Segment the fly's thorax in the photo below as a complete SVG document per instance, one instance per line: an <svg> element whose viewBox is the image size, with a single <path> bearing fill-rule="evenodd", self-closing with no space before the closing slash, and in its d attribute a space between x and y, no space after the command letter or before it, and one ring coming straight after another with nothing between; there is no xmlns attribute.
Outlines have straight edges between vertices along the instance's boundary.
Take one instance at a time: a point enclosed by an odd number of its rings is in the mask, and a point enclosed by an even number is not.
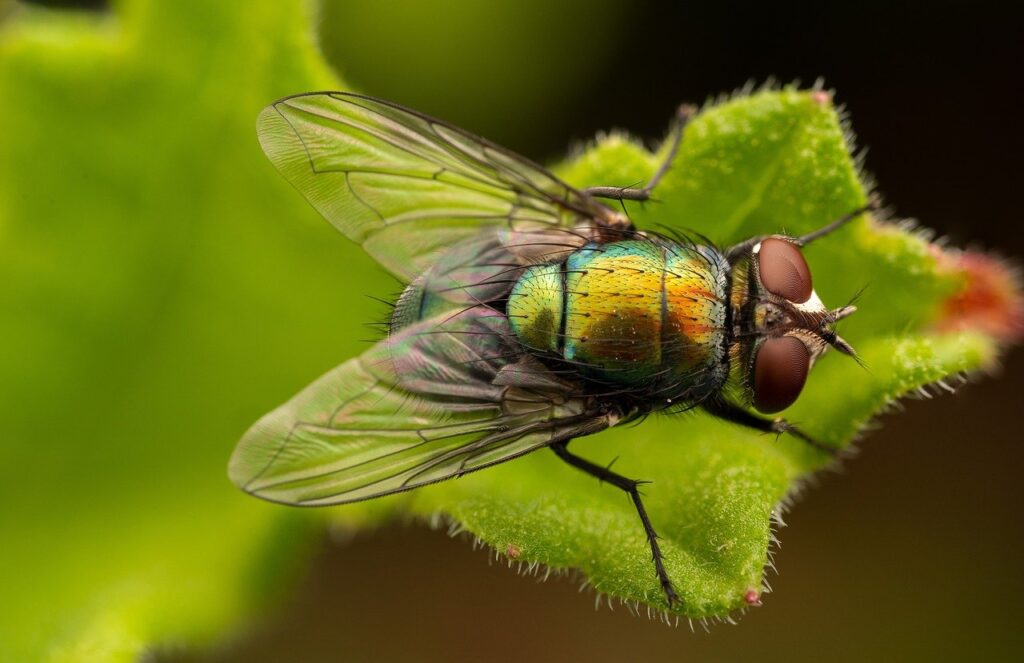
<svg viewBox="0 0 1024 663"><path fill-rule="evenodd" d="M506 310L519 341L535 351L554 354L579 370L585 377L676 400L699 397L701 390L717 387L725 378L726 262L711 248L677 244L663 239L639 238L605 244L590 244L575 252L561 265L540 265L528 268L513 287Z"/></svg>
<svg viewBox="0 0 1024 663"><path fill-rule="evenodd" d="M675 375L686 376L696 383L720 386L727 377L728 332L727 328L728 304L726 295L728 287L728 263L718 251L706 246L693 246L667 252L665 289L666 305L666 331L663 335L663 352L668 360L666 364L673 367Z"/></svg>

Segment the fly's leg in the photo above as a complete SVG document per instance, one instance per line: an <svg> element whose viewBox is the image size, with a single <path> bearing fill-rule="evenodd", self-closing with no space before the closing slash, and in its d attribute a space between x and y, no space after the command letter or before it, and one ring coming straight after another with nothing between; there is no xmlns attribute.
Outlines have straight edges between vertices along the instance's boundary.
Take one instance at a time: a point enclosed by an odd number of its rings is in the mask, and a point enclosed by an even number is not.
<svg viewBox="0 0 1024 663"><path fill-rule="evenodd" d="M612 471L608 468L593 463L570 452L567 447L570 440L562 440L552 445L552 450L566 463L618 488L626 492L632 500L643 525L651 550L656 573L670 608L680 600L674 589L664 566L663 557L658 541L658 537L651 523L641 498L638 487L645 482L627 478Z"/></svg>
<svg viewBox="0 0 1024 663"><path fill-rule="evenodd" d="M654 189L670 168L678 152L686 124L697 112L697 107L689 105L682 105L678 109L669 140L671 144L668 153L653 176L647 184L641 188L631 187L616 187L606 186L585 188L583 192L595 197L618 200L647 201Z"/></svg>
<svg viewBox="0 0 1024 663"><path fill-rule="evenodd" d="M770 419L758 416L744 409L726 401L711 401L703 403L702 407L709 413L717 418L765 433L789 434L799 439L811 447L828 454L834 456L838 453L838 449L814 439L789 422L782 418Z"/></svg>
<svg viewBox="0 0 1024 663"><path fill-rule="evenodd" d="M879 205L878 198L873 194L870 198L868 203L846 214L818 229L802 236L794 238L795 244L801 247L805 246L811 242L833 233L861 215L878 209ZM726 258L732 262L745 255L767 236L758 235L726 249Z"/></svg>
<svg viewBox="0 0 1024 663"><path fill-rule="evenodd" d="M796 241L797 245L802 247L819 238L829 235L864 213L876 210L879 206L879 200L873 193L869 199L868 203L848 213L819 229L800 237Z"/></svg>

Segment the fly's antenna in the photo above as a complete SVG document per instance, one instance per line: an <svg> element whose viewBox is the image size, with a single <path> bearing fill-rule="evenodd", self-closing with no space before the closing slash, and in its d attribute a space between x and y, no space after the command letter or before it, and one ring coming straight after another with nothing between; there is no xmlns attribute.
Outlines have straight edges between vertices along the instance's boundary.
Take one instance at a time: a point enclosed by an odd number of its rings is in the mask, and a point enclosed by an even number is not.
<svg viewBox="0 0 1024 663"><path fill-rule="evenodd" d="M867 364L856 352L850 344L837 335L836 338L836 344L833 346L842 353L850 357L864 370L870 373L871 372Z"/></svg>
<svg viewBox="0 0 1024 663"><path fill-rule="evenodd" d="M829 339L830 345L840 352L855 359L859 359L855 350L845 339L833 333Z"/></svg>
<svg viewBox="0 0 1024 663"><path fill-rule="evenodd" d="M867 283L853 295L847 304L829 312L832 325L856 312L858 308L855 304L861 297L867 288ZM832 331L833 340L829 343L842 353L855 358L863 367L863 364L850 344Z"/></svg>
<svg viewBox="0 0 1024 663"><path fill-rule="evenodd" d="M832 320L834 322L841 320L851 315L858 310L855 305L850 304L829 312L829 316Z"/></svg>
<svg viewBox="0 0 1024 663"><path fill-rule="evenodd" d="M833 331L827 329L818 332L818 335L829 345L841 353L854 359L861 367L866 367L862 360L860 359L852 345Z"/></svg>
<svg viewBox="0 0 1024 663"><path fill-rule="evenodd" d="M830 327L839 321L853 314L858 309L852 303L828 312L826 320L830 323L828 327L824 327L816 332L829 345L841 353L854 359L861 367L867 369L866 365L858 355L852 345L840 336ZM859 296L859 292L855 298Z"/></svg>

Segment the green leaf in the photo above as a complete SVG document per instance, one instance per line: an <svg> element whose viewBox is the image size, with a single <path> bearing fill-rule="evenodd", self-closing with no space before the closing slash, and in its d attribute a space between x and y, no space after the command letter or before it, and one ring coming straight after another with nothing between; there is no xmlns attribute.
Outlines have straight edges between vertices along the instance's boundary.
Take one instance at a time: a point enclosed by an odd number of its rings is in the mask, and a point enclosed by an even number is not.
<svg viewBox="0 0 1024 663"><path fill-rule="evenodd" d="M342 87L315 50L307 2L120 1L111 15L72 14L18 6L0 26L0 284L0 349L0 419L5 425L0 454L0 660L133 661L154 645L211 642L286 589L326 515L357 527L403 512L424 516L445 514L503 553L558 569L579 568L599 590L621 598L663 605L637 519L625 497L540 453L488 471L396 498L319 512L293 510L258 502L235 490L224 474L234 442L250 423L324 371L364 349L362 323L381 316L363 294L386 295L395 287L381 269L324 223L264 160L254 136L254 117L267 102L291 92ZM669 568L691 615L720 615L743 605L745 590L760 587L773 512L799 479L820 465L822 458L787 437L775 441L695 416L656 420L575 443L577 451L601 461L621 456L617 470L656 481L646 489L652 517L665 539ZM831 355L821 362L791 416L825 439L840 444L893 397L949 374L983 365L996 352L994 339L974 329L942 335L931 330L948 295L963 288L963 273L937 263L933 250L915 235L863 222L808 250L817 285L827 303L839 303L871 283L844 333L862 352L870 371ZM786 91L761 94L709 111L693 123L677 166L658 193L662 202L631 210L642 223L692 227L723 243L757 231L810 229L863 201L833 110L816 95ZM632 184L653 171L657 157L621 138L609 138L560 170L576 184Z"/></svg>
<svg viewBox="0 0 1024 663"><path fill-rule="evenodd" d="M376 308L350 297L351 313L324 304L342 283L378 280L380 271L309 211L265 161L254 135L255 116L268 100L306 88L339 86L314 49L304 2L232 3L188 2L121 2L115 15L56 12L21 5L0 28L0 283L0 349L0 420L5 424L0 454L0 661L133 661L154 643L209 641L284 589L318 529L312 514L272 508L241 495L226 479L224 465L235 440L253 418L320 370L361 349L357 319L374 319Z"/></svg>

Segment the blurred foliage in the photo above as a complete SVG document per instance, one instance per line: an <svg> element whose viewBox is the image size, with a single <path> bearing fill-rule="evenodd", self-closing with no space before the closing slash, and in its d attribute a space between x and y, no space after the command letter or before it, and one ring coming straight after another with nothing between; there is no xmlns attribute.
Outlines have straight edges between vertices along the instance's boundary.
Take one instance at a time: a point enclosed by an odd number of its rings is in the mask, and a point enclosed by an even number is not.
<svg viewBox="0 0 1024 663"><path fill-rule="evenodd" d="M560 135L560 123L551 119L572 116L574 99L604 78L613 49L608 46L632 19L631 4L615 0L588 0L489 2L458 0L441 4L411 0L380 2L372 0L325 0L321 6L319 29L324 56L355 87L452 122L518 150L533 150L566 143L572 136Z"/></svg>
<svg viewBox="0 0 1024 663"><path fill-rule="evenodd" d="M383 314L364 294L387 296L397 285L327 226L266 163L253 136L254 117L268 101L296 91L342 87L315 49L308 4L297 0L276 3L122 0L109 15L90 16L21 7L0 29L0 90L3 138L0 142L0 281L5 323L1 329L0 416L6 433L0 452L0 587L0 660L134 660L153 643L208 643L285 588L323 514L266 505L236 492L223 473L232 444L248 424L329 367L364 349L362 324ZM822 460L790 439L775 441L696 418L679 422L665 419L579 443L579 451L603 460L621 454L620 471L657 480L647 491L653 518L667 538L670 568L692 614L716 614L739 605L743 588L759 585L770 533L769 516L791 482ZM762 229L806 230L863 200L831 109L789 92L762 96L706 116L692 127L679 166L661 192L665 203L634 210L642 221L679 219L723 242ZM836 356L823 360L793 415L810 430L838 443L892 395L980 362L993 348L979 335L934 336L923 330L941 294L957 286L955 277L938 275L922 242L899 231L861 224L808 252L826 302L844 301L880 269L889 287L869 290L845 332L866 357L870 373ZM599 589L625 598L661 602L638 525L626 499L538 453L506 466L392 500L329 512L348 523L374 519L402 504L416 514L448 513L500 550L519 545L522 560L582 569ZM630 184L651 170L655 156L613 137L562 169L574 183ZM464 89L504 95L503 110L520 98L519 115L485 108L481 116L530 129L525 108L547 104L553 86L513 95L507 80L489 75L501 62L469 75ZM570 47L537 60L550 69L530 80L561 78ZM366 73L364 90L386 94L386 73ZM449 42L438 42L441 60L474 60ZM353 19L342 28L366 35L383 26ZM324 10L326 25L351 12L338 2ZM446 86L437 102L459 103Z"/></svg>
<svg viewBox="0 0 1024 663"><path fill-rule="evenodd" d="M378 311L344 284L380 282L380 272L308 210L266 162L253 135L256 114L267 101L299 89L339 85L315 53L304 3L220 3L121 2L113 15L87 15L21 7L3 28L0 44L0 98L4 99L0 148L0 282L0 304L5 312L0 405L5 433L0 452L0 569L0 660L134 660L149 643L204 640L222 633L282 585L308 539L313 514L271 508L240 495L226 480L224 466L233 442L250 421L323 368L362 348L360 323Z"/></svg>

